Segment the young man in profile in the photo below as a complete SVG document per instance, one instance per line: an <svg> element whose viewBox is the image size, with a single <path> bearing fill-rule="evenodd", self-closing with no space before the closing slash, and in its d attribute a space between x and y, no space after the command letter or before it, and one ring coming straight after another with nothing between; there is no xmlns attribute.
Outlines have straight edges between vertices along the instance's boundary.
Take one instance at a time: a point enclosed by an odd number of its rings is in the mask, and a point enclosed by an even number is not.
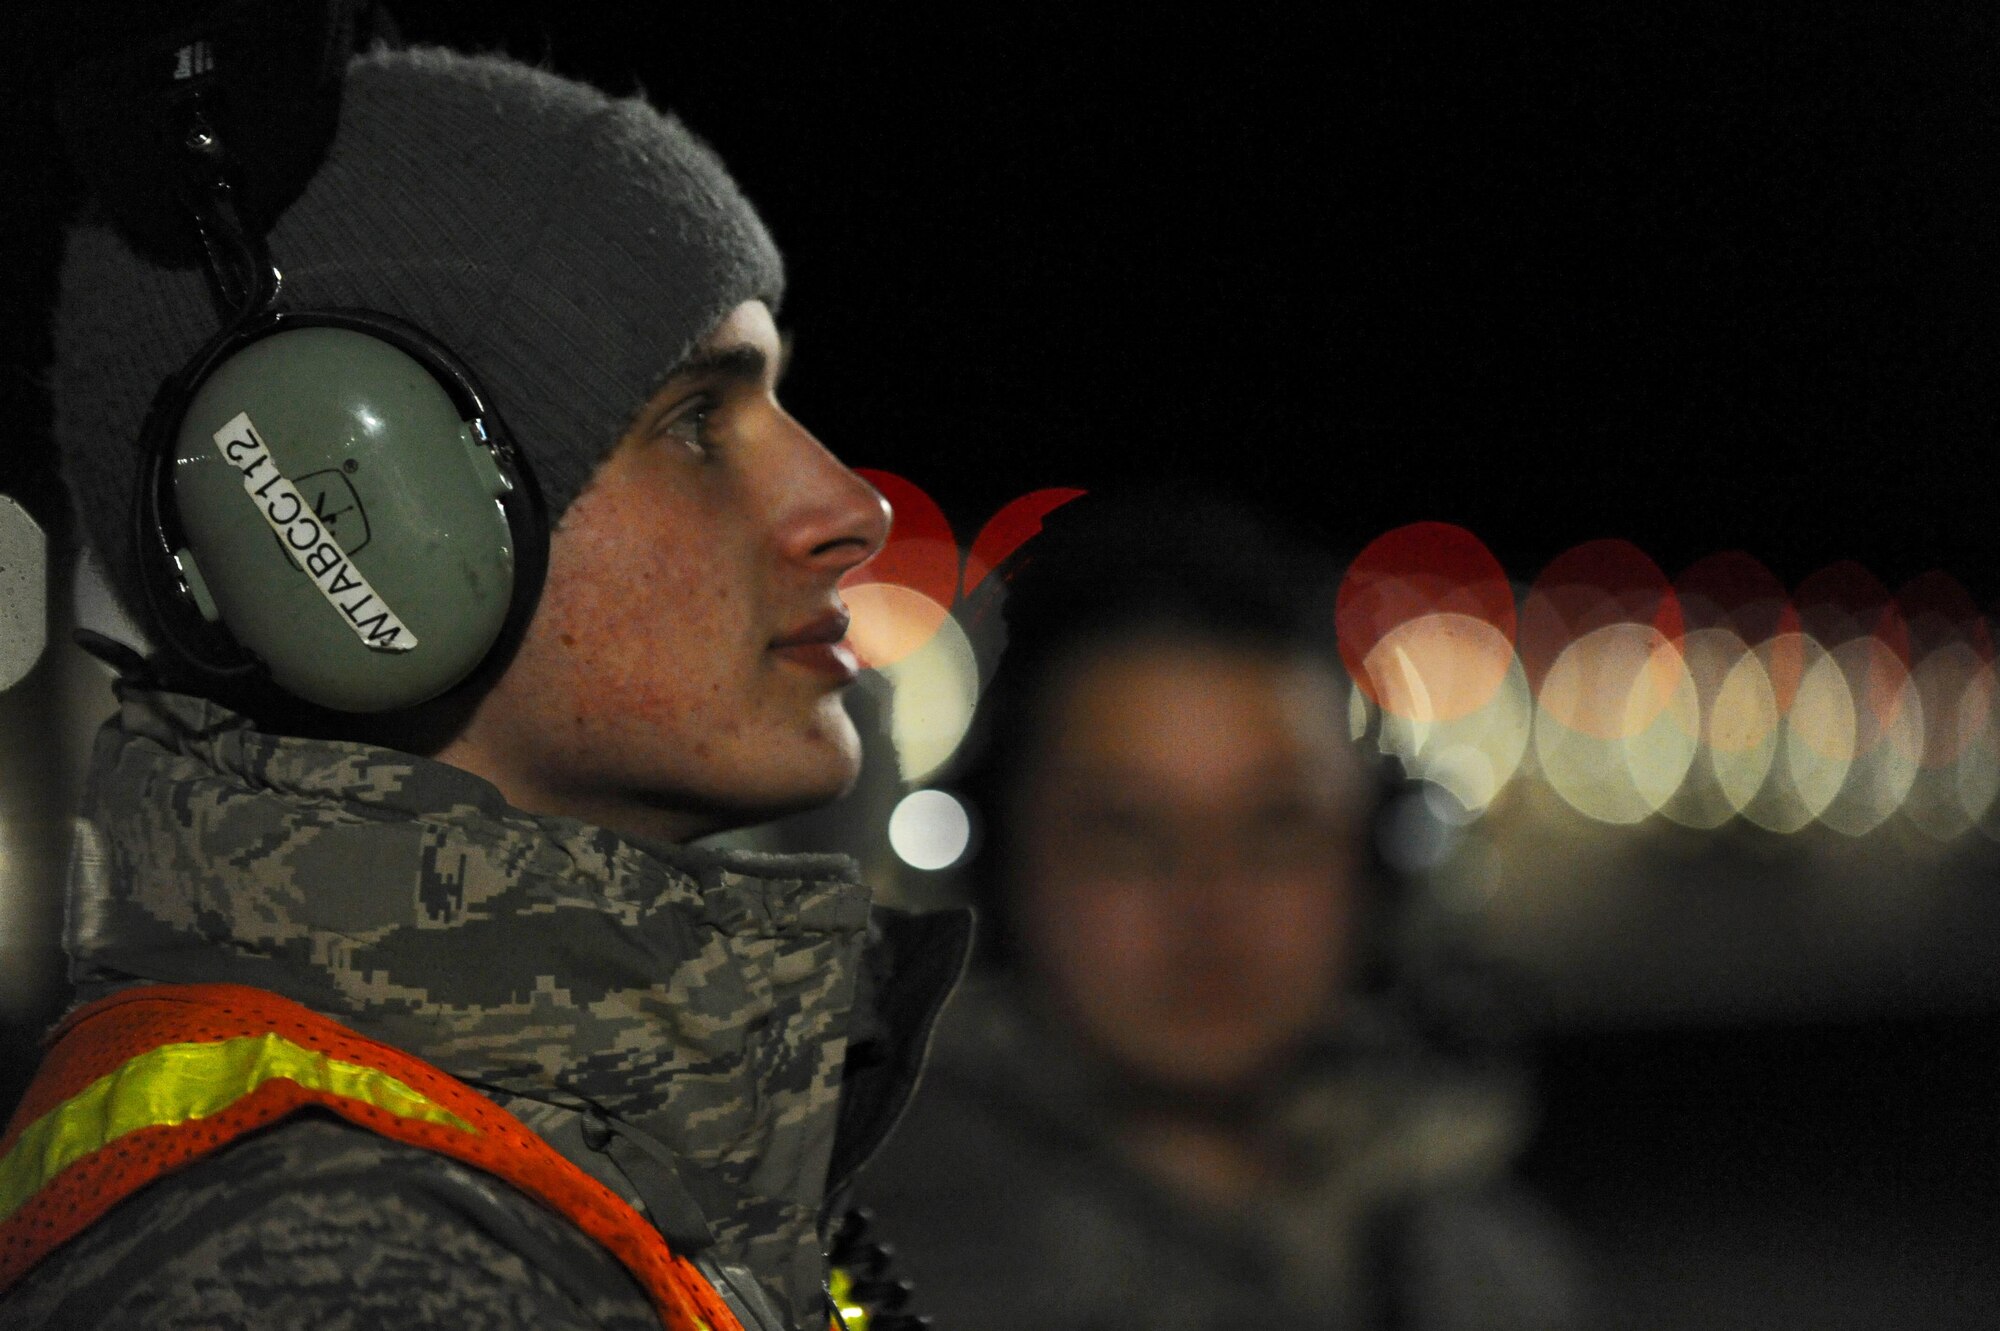
<svg viewBox="0 0 2000 1331"><path fill-rule="evenodd" d="M856 671L836 582L884 540L886 506L778 404L780 258L715 156L669 116L501 59L378 49L350 65L332 148L267 235L285 309L367 308L419 327L476 375L547 504L547 572L538 598L458 684L382 716L351 716L275 686L241 693L164 652L120 682L121 712L99 736L72 875L69 945L79 1001L0 1147L0 1321L11 1327L824 1327L828 1197L877 1145L907 1096L930 1022L964 954L965 922L874 913L844 858L734 855L686 846L688 839L831 800L855 778L859 746L839 696ZM64 261L52 382L65 475L116 600L155 641L179 633L149 560L142 426L155 393L216 331L201 264L160 259L93 214L72 228ZM418 528L437 562L380 558L414 493L369 491L370 461L286 475L329 538L390 605L460 576L450 523ZM222 555L195 544L174 557L201 615L236 626L235 562L285 558L276 524ZM270 573L305 631L327 592L295 557Z"/></svg>

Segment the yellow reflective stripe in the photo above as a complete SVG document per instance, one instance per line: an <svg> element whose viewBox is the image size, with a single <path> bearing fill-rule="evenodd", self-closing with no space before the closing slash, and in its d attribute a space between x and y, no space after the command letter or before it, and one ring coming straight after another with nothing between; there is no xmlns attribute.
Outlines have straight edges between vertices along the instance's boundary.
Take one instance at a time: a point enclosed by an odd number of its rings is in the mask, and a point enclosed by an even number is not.
<svg viewBox="0 0 2000 1331"><path fill-rule="evenodd" d="M850 1273L842 1267L835 1266L830 1269L827 1292L837 1317L830 1331L868 1331L870 1317L867 1307L853 1299L853 1283Z"/></svg>
<svg viewBox="0 0 2000 1331"><path fill-rule="evenodd" d="M271 1079L288 1079L306 1088L364 1102L402 1118L431 1122L476 1134L480 1130L384 1071L332 1058L271 1033L210 1042L168 1044L134 1057L29 1125L0 1163L0 1221L4 1221L64 1168L135 1129L197 1120L223 1110Z"/></svg>

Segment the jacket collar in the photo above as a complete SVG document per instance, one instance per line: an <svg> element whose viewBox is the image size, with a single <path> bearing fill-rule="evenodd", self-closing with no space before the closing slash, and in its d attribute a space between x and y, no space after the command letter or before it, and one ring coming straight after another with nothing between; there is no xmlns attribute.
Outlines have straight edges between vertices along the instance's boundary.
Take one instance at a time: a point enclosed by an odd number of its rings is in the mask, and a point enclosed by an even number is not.
<svg viewBox="0 0 2000 1331"><path fill-rule="evenodd" d="M453 767L366 745L270 736L212 702L126 686L120 714L99 735L71 877L69 945L82 998L138 981L247 983L291 997L509 1100L591 1112L666 1146L722 1252L798 1292L819 1279L818 1209L832 1156L851 1013L870 921L868 896L844 856L770 856L641 843L570 819L529 815L506 804L491 784ZM939 984L917 1001L919 1044L943 995Z"/></svg>

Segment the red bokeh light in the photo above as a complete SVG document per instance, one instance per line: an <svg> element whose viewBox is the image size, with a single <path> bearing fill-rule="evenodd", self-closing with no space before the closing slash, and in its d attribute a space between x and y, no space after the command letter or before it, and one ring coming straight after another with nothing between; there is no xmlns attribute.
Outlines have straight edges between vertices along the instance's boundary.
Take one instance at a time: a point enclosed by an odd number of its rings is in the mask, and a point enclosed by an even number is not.
<svg viewBox="0 0 2000 1331"><path fill-rule="evenodd" d="M947 608L954 602L958 579L959 552L949 521L934 500L917 485L893 473L859 468L856 473L880 491L892 507L892 524L884 547L871 559L847 573L840 582L843 587L875 583L887 583L908 588Z"/></svg>
<svg viewBox="0 0 2000 1331"><path fill-rule="evenodd" d="M1582 543L1558 556L1539 575L1523 600L1517 646L1530 686L1539 691L1550 667L1571 643L1593 631L1621 622L1652 626L1666 641L1678 644L1684 633L1683 616L1673 587L1657 564L1632 542L1609 538Z"/></svg>
<svg viewBox="0 0 2000 1331"><path fill-rule="evenodd" d="M1043 519L1056 509L1085 494L1084 490L1071 488L1048 488L1030 492L1009 502L991 517L975 538L966 559L962 583L962 595L969 597L991 571L1002 563L1029 539L1041 532Z"/></svg>
<svg viewBox="0 0 2000 1331"><path fill-rule="evenodd" d="M1458 614L1490 626L1508 645L1514 641L1516 625L1512 592L1501 565L1479 539L1461 527L1436 521L1401 526L1375 539L1354 558L1340 586L1335 614L1341 656L1355 683L1374 704L1383 704L1378 682L1371 678L1366 664L1371 653L1389 635L1418 618ZM1491 662L1471 688L1458 691L1462 701L1449 710L1468 710L1493 695L1508 668L1505 656L1488 654Z"/></svg>

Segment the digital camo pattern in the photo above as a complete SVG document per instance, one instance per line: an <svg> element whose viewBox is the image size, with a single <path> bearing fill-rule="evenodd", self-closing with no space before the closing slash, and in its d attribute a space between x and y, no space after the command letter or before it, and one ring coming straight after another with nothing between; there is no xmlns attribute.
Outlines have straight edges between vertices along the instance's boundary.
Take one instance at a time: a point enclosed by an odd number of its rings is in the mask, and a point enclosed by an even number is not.
<svg viewBox="0 0 2000 1331"><path fill-rule="evenodd" d="M99 737L70 892L73 971L86 1000L131 980L247 983L287 995L474 1083L504 1103L515 1097L596 1113L667 1147L724 1260L748 1265L791 1321L817 1306L823 1272L818 1217L835 1127L849 1013L869 920L869 900L844 857L772 857L642 845L570 819L531 816L509 807L486 781L445 765L358 744L271 737L211 702L125 688L122 712Z"/></svg>
<svg viewBox="0 0 2000 1331"><path fill-rule="evenodd" d="M658 1331L659 1320L647 1295L606 1250L537 1202L456 1161L313 1113L292 1119L151 1186L144 1207L119 1207L0 1299L0 1323L13 1331L284 1331L371 1331L386 1327L468 1328L531 1327L539 1331Z"/></svg>

